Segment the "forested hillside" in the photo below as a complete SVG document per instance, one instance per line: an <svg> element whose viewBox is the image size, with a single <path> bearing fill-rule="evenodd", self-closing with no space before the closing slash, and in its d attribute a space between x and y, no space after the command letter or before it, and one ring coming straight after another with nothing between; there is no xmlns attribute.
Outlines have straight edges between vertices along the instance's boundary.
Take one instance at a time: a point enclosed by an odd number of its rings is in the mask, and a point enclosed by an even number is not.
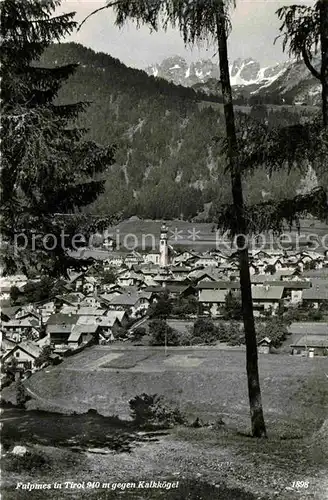
<svg viewBox="0 0 328 500"><path fill-rule="evenodd" d="M103 215L122 211L126 217L136 213L139 217L159 218L192 217L204 210L204 204L226 202L230 195L229 177L225 172L225 163L218 139L224 135L223 116L219 110L209 106L200 106L198 102L210 98L196 93L193 89L176 86L164 80L149 76L143 71L129 68L107 54L97 53L80 45L71 43L51 46L44 54L41 64L51 66L78 62L80 66L75 75L70 78L60 91L59 100L65 103L88 100L90 104L82 119L82 124L89 129L89 137L102 144L117 144L116 164L107 171L105 192L88 210L95 214ZM256 173L256 178L247 178L247 196L250 203L267 196L279 197L293 195L300 185L302 175L298 172L270 177L263 173ZM287 123L297 120L298 114L283 110L267 111L267 119ZM254 109L254 113L263 111Z"/></svg>

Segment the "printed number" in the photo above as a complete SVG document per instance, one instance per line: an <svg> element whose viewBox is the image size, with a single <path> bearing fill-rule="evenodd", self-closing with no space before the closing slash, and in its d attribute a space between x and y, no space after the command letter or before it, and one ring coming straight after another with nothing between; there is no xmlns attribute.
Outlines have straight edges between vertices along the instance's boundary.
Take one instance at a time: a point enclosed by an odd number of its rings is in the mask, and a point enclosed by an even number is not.
<svg viewBox="0 0 328 500"><path fill-rule="evenodd" d="M309 487L309 482L305 481L295 481L292 483L292 487L295 488L305 488L305 489Z"/></svg>

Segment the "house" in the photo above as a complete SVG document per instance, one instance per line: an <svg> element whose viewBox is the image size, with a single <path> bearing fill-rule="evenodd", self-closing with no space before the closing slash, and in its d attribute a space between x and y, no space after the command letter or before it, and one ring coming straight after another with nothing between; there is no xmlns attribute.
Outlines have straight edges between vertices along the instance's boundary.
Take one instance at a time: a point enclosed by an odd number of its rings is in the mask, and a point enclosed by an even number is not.
<svg viewBox="0 0 328 500"><path fill-rule="evenodd" d="M97 283L97 279L93 276L86 276L84 280L83 286L83 290L84 294L88 294L93 293L96 289Z"/></svg>
<svg viewBox="0 0 328 500"><path fill-rule="evenodd" d="M173 261L173 265L176 266L180 264L184 264L185 263L189 260L191 263L193 258L197 258L198 257L195 253L185 250L187 251L179 252L174 256Z"/></svg>
<svg viewBox="0 0 328 500"><path fill-rule="evenodd" d="M309 306L318 309L320 305L327 304L328 302L328 288L316 284L310 288L303 291L302 297L302 301L303 305Z"/></svg>
<svg viewBox="0 0 328 500"><path fill-rule="evenodd" d="M328 335L324 337L319 335L312 335L308 337L301 337L295 344L291 344L292 354L295 355L307 355L307 352L312 351L314 356L328 356Z"/></svg>
<svg viewBox="0 0 328 500"><path fill-rule="evenodd" d="M4 321L8 321L11 319L17 318L17 314L18 316L21 311L22 313L22 307L18 306L14 306L12 307L1 307L1 320Z"/></svg>
<svg viewBox="0 0 328 500"><path fill-rule="evenodd" d="M136 272L131 269L127 269L129 270L124 270L120 273L118 274L117 279L117 284L120 286L133 286L135 285L140 286L144 281L144 277L142 273L140 272Z"/></svg>
<svg viewBox="0 0 328 500"><path fill-rule="evenodd" d="M108 252L103 262L103 266L105 271L111 270L112 267L122 267L124 263L124 257L122 253L116 252Z"/></svg>
<svg viewBox="0 0 328 500"><path fill-rule="evenodd" d="M2 357L1 362L3 363L8 362L11 358L15 358L17 362L17 367L25 370L30 369L36 369L36 361L39 357L41 353L41 348L33 342L27 341L17 344Z"/></svg>
<svg viewBox="0 0 328 500"><path fill-rule="evenodd" d="M220 315L220 309L225 303L226 297L230 290L224 289L220 289L218 290L200 290L198 300L202 307L214 317Z"/></svg>
<svg viewBox="0 0 328 500"><path fill-rule="evenodd" d="M263 286L252 286L252 295L254 311L254 315L258 316L262 312L267 311L271 309L273 315L279 306L283 297L284 290L284 286L271 286L265 285Z"/></svg>
<svg viewBox="0 0 328 500"><path fill-rule="evenodd" d="M98 297L97 296L97 292L89 292L85 297L80 303L78 309L82 307L90 307L95 308L100 306L100 302Z"/></svg>
<svg viewBox="0 0 328 500"><path fill-rule="evenodd" d="M187 297L193 295L195 295L195 288L192 286L188 284L182 283L170 283L163 287L162 286L162 290L167 292L168 293L170 298Z"/></svg>
<svg viewBox="0 0 328 500"><path fill-rule="evenodd" d="M10 339L5 336L6 335L1 334L1 343L0 348L1 356L2 356L13 349L13 347L15 347L17 343Z"/></svg>
<svg viewBox="0 0 328 500"><path fill-rule="evenodd" d="M141 264L144 260L142 256L142 255L135 251L133 251L125 256L124 263L129 269L133 266Z"/></svg>
<svg viewBox="0 0 328 500"><path fill-rule="evenodd" d="M148 264L151 263L157 265L159 265L160 261L160 252L158 251L153 251L144 255L144 262Z"/></svg>
<svg viewBox="0 0 328 500"><path fill-rule="evenodd" d="M206 268L209 267L214 268L219 266L219 263L215 256L207 255L202 255L204 256L195 257L197 258L193 257L186 262L194 267L202 267Z"/></svg>
<svg viewBox="0 0 328 500"><path fill-rule="evenodd" d="M45 323L51 314L55 313L56 309L54 300L46 301L45 301L38 304L36 311L40 314L42 323Z"/></svg>
<svg viewBox="0 0 328 500"><path fill-rule="evenodd" d="M290 269L286 268L284 269L282 268L278 270L273 274L273 279L276 280L297 280L299 279L300 271L297 269Z"/></svg>
<svg viewBox="0 0 328 500"><path fill-rule="evenodd" d="M285 305L292 305L301 304L303 296L303 291L311 288L311 281L300 281L296 280L294 281L267 281L264 285L271 286L284 286L284 292L283 297L285 300Z"/></svg>
<svg viewBox="0 0 328 500"><path fill-rule="evenodd" d="M99 342L100 326L95 320L93 323L90 321L86 324L83 320L82 316L73 327L67 341L69 347L75 349L79 347L82 343L86 344L92 340L98 344Z"/></svg>
<svg viewBox="0 0 328 500"><path fill-rule="evenodd" d="M86 306L84 307L80 307L77 312L77 316L93 316L95 317L102 316L106 313L105 309L100 308L96 307Z"/></svg>
<svg viewBox="0 0 328 500"><path fill-rule="evenodd" d="M175 280L180 278L185 279L186 279L191 271L191 268L186 266L180 265L176 266L172 266L170 269L171 272Z"/></svg>
<svg viewBox="0 0 328 500"><path fill-rule="evenodd" d="M40 329L37 321L33 322L28 319L13 319L7 322L2 322L2 327L7 337L16 342L19 342L24 339L38 339L40 336Z"/></svg>
<svg viewBox="0 0 328 500"><path fill-rule="evenodd" d="M50 341L53 346L57 347L66 346L68 345L68 339L71 333L73 326L77 323L78 317L77 315L73 315L57 313L50 316L47 322L46 327L46 334L50 336Z"/></svg>
<svg viewBox="0 0 328 500"><path fill-rule="evenodd" d="M208 269L207 269L201 268L203 269L197 269L189 273L187 277L195 283L196 283L200 281L214 281L219 279L220 274L218 270L216 269L214 273L212 268Z"/></svg>
<svg viewBox="0 0 328 500"><path fill-rule="evenodd" d="M258 342L258 353L267 354L269 354L271 351L271 340L267 337L264 338Z"/></svg>
<svg viewBox="0 0 328 500"><path fill-rule="evenodd" d="M266 274L255 274L251 276L251 281L252 285L262 285L268 281L273 280L274 280L274 276L273 276Z"/></svg>
<svg viewBox="0 0 328 500"><path fill-rule="evenodd" d="M81 289L83 287L84 279L84 273L76 273L74 272L70 274L69 283L69 284L73 289L77 291Z"/></svg>
<svg viewBox="0 0 328 500"><path fill-rule="evenodd" d="M293 322L288 328L288 332L290 336L290 345L292 354L306 355L309 350L313 349L314 355L328 355L328 323L318 322Z"/></svg>
<svg viewBox="0 0 328 500"><path fill-rule="evenodd" d="M196 286L196 290L198 290L198 299L200 300L201 295L203 291L208 290L208 291L215 290L224 290L228 292L232 290L239 290L240 288L240 282L234 281L226 281L220 280L222 281L203 281L199 282Z"/></svg>
<svg viewBox="0 0 328 500"><path fill-rule="evenodd" d="M144 313L148 308L151 302L152 294L149 292L139 291L141 292L129 292L125 293L113 298L109 304L109 310L121 310L125 311L134 317L139 313L140 314Z"/></svg>

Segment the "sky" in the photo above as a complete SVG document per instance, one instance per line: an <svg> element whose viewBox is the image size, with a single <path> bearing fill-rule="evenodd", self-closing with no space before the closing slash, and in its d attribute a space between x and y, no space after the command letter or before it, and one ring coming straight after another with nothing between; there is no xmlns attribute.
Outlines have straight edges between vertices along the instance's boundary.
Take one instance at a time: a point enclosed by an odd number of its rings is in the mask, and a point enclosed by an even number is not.
<svg viewBox="0 0 328 500"><path fill-rule="evenodd" d="M211 59L217 62L216 47L195 47L191 49L185 47L178 30L169 29L166 33L162 31L155 33L150 33L149 28L144 26L137 30L131 22L122 29L118 29L114 24L114 15L108 8L96 14L86 22L78 33L74 33L67 41L74 41L82 44L98 52L104 52L120 60L128 66L144 69L151 64L161 62L164 58L174 55L179 55L185 58L188 62L203 59ZM287 55L282 52L281 42L274 43L274 39L279 33L280 22L275 13L278 8L284 5L298 4L313 5L314 1L300 0L237 0L237 8L231 11L232 30L229 40L229 57L230 63L240 57L244 59L250 57L260 62L262 66L268 66L287 59ZM106 0L63 0L60 12L76 11L76 21L81 22L86 16L96 9L105 5Z"/></svg>

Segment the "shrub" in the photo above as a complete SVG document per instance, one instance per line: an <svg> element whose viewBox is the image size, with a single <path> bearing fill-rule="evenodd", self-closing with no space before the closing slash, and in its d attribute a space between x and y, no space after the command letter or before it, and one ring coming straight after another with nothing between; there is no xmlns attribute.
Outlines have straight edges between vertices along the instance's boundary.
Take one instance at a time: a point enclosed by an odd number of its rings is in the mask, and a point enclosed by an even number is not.
<svg viewBox="0 0 328 500"><path fill-rule="evenodd" d="M196 337L192 337L191 342L192 345L198 345L204 343L203 339L200 337L194 336Z"/></svg>
<svg viewBox="0 0 328 500"><path fill-rule="evenodd" d="M187 332L181 332L179 335L179 345L184 346L192 345L191 344L192 337L191 333Z"/></svg>
<svg viewBox="0 0 328 500"><path fill-rule="evenodd" d="M193 337L199 337L202 339L202 343L210 343L218 339L218 329L210 319L199 318L195 321L193 329Z"/></svg>
<svg viewBox="0 0 328 500"><path fill-rule="evenodd" d="M272 319L271 321L267 321L266 325L262 325L257 328L257 337L258 341L266 337L268 337L272 342L272 347L276 348L280 347L282 343L287 337L288 333L287 329L286 324L282 322L277 319Z"/></svg>
<svg viewBox="0 0 328 500"><path fill-rule="evenodd" d="M178 424L182 424L186 421L178 408L167 401L163 397L156 394L150 395L143 393L130 400L129 403L131 413L134 423L140 426L154 426L169 427Z"/></svg>
<svg viewBox="0 0 328 500"><path fill-rule="evenodd" d="M8 469L14 472L33 471L37 471L42 469L49 468L50 464L49 459L45 456L41 452L31 451L22 456L16 455L11 455L9 461L8 465Z"/></svg>
<svg viewBox="0 0 328 500"><path fill-rule="evenodd" d="M160 319L156 319L149 323L149 333L151 337L149 344L155 346L165 346L165 339L168 346L179 346L179 337L177 332L167 325L165 321Z"/></svg>
<svg viewBox="0 0 328 500"><path fill-rule="evenodd" d="M142 327L137 327L133 332L134 338L137 340L139 340L146 335L146 329Z"/></svg>
<svg viewBox="0 0 328 500"><path fill-rule="evenodd" d="M16 385L16 403L18 407L24 408L25 406L25 404L29 398L26 392L26 391L25 387L21 381L18 381Z"/></svg>

